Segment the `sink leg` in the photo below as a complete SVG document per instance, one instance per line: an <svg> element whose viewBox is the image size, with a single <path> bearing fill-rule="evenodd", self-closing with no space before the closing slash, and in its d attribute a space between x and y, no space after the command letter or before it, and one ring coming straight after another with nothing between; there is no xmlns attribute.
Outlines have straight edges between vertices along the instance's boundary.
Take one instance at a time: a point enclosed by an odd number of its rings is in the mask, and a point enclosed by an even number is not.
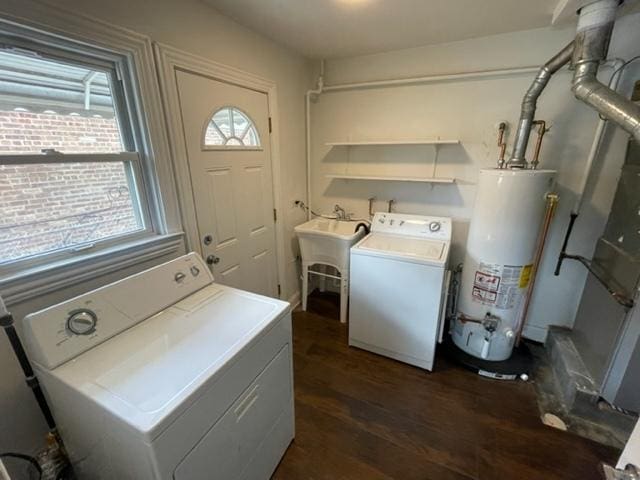
<svg viewBox="0 0 640 480"><path fill-rule="evenodd" d="M305 311L307 310L308 282L309 278L308 273L308 266L303 264L302 269L302 299L301 297L302 310Z"/></svg>
<svg viewBox="0 0 640 480"><path fill-rule="evenodd" d="M348 294L348 278L344 274L341 281L340 302L340 323L346 323L347 321Z"/></svg>

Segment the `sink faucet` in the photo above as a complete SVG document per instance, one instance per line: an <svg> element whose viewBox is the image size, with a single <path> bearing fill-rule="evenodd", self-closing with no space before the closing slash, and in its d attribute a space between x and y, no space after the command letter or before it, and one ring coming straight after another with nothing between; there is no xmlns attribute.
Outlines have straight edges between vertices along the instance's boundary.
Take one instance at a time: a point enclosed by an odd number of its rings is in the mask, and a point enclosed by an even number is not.
<svg viewBox="0 0 640 480"><path fill-rule="evenodd" d="M340 205L336 204L334 207L334 214L336 215L336 219L339 220L350 220L350 215L346 213L345 209L340 206Z"/></svg>

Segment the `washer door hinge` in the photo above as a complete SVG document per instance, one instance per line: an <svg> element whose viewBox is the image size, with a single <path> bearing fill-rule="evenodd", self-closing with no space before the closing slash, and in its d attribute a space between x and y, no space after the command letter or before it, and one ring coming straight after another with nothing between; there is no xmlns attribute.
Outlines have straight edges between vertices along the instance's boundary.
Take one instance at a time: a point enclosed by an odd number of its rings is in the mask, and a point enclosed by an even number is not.
<svg viewBox="0 0 640 480"><path fill-rule="evenodd" d="M278 283L277 288L278 297L280 297L281 293L281 285L279 284Z"/></svg>
<svg viewBox="0 0 640 480"><path fill-rule="evenodd" d="M274 222L277 222L277 211L274 207L273 212L273 216Z"/></svg>
<svg viewBox="0 0 640 480"><path fill-rule="evenodd" d="M268 126L269 132L271 135L272 131L272 119L270 116L268 119Z"/></svg>

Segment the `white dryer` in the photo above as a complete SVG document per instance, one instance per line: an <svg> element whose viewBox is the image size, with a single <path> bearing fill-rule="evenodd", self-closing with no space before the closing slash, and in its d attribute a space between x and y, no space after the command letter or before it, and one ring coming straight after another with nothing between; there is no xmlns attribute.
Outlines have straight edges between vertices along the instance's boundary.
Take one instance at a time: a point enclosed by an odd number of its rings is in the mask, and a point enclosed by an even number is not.
<svg viewBox="0 0 640 480"><path fill-rule="evenodd" d="M349 345L357 347L432 371L436 344L442 337L449 276L447 270L451 238L451 219L447 218L387 213L375 213L371 228L371 233L351 248L351 260L349 332Z"/></svg>
<svg viewBox="0 0 640 480"><path fill-rule="evenodd" d="M26 317L24 325L25 342L54 414L79 479L192 480L203 479L269 479L294 435L291 324L289 303L215 284L208 268L197 254L188 255Z"/></svg>

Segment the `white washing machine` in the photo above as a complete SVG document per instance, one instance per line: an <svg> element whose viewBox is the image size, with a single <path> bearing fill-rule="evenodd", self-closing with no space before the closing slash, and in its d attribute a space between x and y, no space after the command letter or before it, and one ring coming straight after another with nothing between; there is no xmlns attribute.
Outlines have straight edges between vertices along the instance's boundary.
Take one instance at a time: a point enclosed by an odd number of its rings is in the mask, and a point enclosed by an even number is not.
<svg viewBox="0 0 640 480"><path fill-rule="evenodd" d="M291 323L289 303L214 284L209 269L199 256L193 253L26 317L24 324L25 343L49 401L79 479L191 480L200 479L269 479L294 435Z"/></svg>
<svg viewBox="0 0 640 480"><path fill-rule="evenodd" d="M391 213L375 213L371 228L371 233L351 248L349 345L357 347L429 370L433 368L435 350L437 342L442 340L442 335L449 277L447 270L451 238L451 219Z"/></svg>

